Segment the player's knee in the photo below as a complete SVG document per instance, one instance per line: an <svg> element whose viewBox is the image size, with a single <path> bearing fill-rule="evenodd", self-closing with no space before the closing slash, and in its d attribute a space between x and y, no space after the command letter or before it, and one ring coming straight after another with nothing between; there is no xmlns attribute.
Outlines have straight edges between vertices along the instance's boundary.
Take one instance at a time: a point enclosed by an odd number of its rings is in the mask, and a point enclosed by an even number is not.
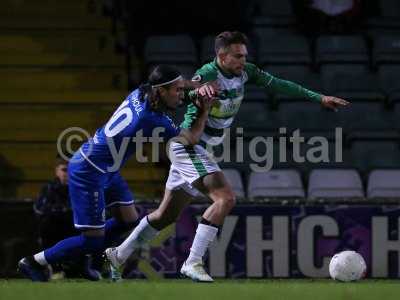
<svg viewBox="0 0 400 300"><path fill-rule="evenodd" d="M221 198L221 203L223 207L224 211L228 211L232 210L236 203L236 198L235 194L231 191L228 191L224 193Z"/></svg>

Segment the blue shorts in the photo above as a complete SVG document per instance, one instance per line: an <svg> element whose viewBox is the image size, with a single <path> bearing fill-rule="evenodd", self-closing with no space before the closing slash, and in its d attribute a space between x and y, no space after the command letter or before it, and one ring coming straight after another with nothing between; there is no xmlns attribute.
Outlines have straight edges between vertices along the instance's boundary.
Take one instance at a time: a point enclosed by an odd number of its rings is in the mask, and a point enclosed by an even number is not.
<svg viewBox="0 0 400 300"><path fill-rule="evenodd" d="M119 205L130 205L134 203L134 197L128 186L127 182L124 180L119 172L109 173L102 173L84 159L79 159L79 162L70 162L68 169L68 173L69 177L68 181L70 197L73 211L75 227L79 229L102 228L105 226L105 209L112 206ZM78 151L75 156L80 155Z"/></svg>

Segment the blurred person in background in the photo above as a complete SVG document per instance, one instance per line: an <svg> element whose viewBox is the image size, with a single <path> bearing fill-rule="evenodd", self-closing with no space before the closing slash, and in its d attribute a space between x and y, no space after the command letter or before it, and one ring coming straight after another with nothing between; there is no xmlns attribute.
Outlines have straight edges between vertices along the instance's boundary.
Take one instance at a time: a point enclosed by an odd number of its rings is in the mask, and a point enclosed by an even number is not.
<svg viewBox="0 0 400 300"><path fill-rule="evenodd" d="M306 33L311 35L320 34L341 34L354 32L361 27L364 15L364 8L362 0L302 0L300 1L293 1L298 17L299 25Z"/></svg>
<svg viewBox="0 0 400 300"><path fill-rule="evenodd" d="M77 234L77 232L74 226L68 186L68 162L57 155L55 169L55 177L43 186L38 197L33 206L33 208L38 220L38 231L40 247L47 248L57 243L58 241ZM93 280L99 280L99 274L90 268L91 260L90 256L84 256L77 264L73 264L66 262L51 265L53 273L52 278L75 277L82 277Z"/></svg>
<svg viewBox="0 0 400 300"><path fill-rule="evenodd" d="M70 203L68 188L68 163L64 160L60 158L56 158L55 174L55 178L44 185L41 190L38 198L34 204L34 211L38 218L39 224L39 229L38 227L40 242L41 246L46 248L54 244L62 238L75 234L75 231L72 220L72 213Z"/></svg>

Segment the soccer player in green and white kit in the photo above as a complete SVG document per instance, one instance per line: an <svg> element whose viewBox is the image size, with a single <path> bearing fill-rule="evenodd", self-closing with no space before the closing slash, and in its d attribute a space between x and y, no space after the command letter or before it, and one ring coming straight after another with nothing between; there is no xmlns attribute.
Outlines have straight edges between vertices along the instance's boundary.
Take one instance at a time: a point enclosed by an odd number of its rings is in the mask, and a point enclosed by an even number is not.
<svg viewBox="0 0 400 300"><path fill-rule="evenodd" d="M223 130L231 125L244 97L245 84L252 83L264 88L274 93L286 94L290 96L306 98L314 102L320 103L324 106L335 110L339 106L344 106L349 103L345 100L330 96L325 96L306 89L295 83L277 78L246 61L248 40L245 35L239 32L223 32L216 37L215 43L216 59L212 62L205 65L197 71L192 81L202 83L216 81L221 91L218 95L212 85L202 86L196 90L201 95L218 96L215 104L210 111L204 132L201 137L201 143L192 147L188 147L178 142L171 143L170 150L171 166L163 200L158 209L143 218L140 223L131 234L119 247L106 249L106 255L112 266L117 268L121 266L135 249L148 242L156 236L159 231L175 221L184 207L199 191L208 196L213 202L204 213L197 229L189 255L181 269L182 274L197 281L212 282L213 280L204 269L202 259L209 245L215 238L219 228L235 204L235 194L217 164L209 156L203 144L217 145L223 141ZM197 107L191 103L188 108L182 128L190 128L197 116Z"/></svg>

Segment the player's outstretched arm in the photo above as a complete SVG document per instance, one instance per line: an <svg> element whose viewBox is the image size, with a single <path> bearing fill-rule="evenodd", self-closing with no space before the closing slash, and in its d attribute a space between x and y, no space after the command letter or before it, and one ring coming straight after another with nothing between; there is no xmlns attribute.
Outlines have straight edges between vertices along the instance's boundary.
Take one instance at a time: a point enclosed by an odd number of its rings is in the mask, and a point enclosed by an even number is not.
<svg viewBox="0 0 400 300"><path fill-rule="evenodd" d="M332 96L328 96L322 95L318 93L307 89L296 83L274 77L273 76L270 84L273 91L279 93L284 94L295 97L300 98L310 99L311 101L320 102L322 106L337 111L339 107L347 106L351 103L343 99L336 97Z"/></svg>
<svg viewBox="0 0 400 300"><path fill-rule="evenodd" d="M312 101L321 103L323 106L337 111L338 107L345 106L350 103L346 100L331 96L326 96L316 92L309 90L294 82L278 78L260 69L256 66L252 64L246 64L246 70L249 75L250 82L253 82L259 86L261 86L276 94L282 94L295 97L296 98L303 98L308 99Z"/></svg>

